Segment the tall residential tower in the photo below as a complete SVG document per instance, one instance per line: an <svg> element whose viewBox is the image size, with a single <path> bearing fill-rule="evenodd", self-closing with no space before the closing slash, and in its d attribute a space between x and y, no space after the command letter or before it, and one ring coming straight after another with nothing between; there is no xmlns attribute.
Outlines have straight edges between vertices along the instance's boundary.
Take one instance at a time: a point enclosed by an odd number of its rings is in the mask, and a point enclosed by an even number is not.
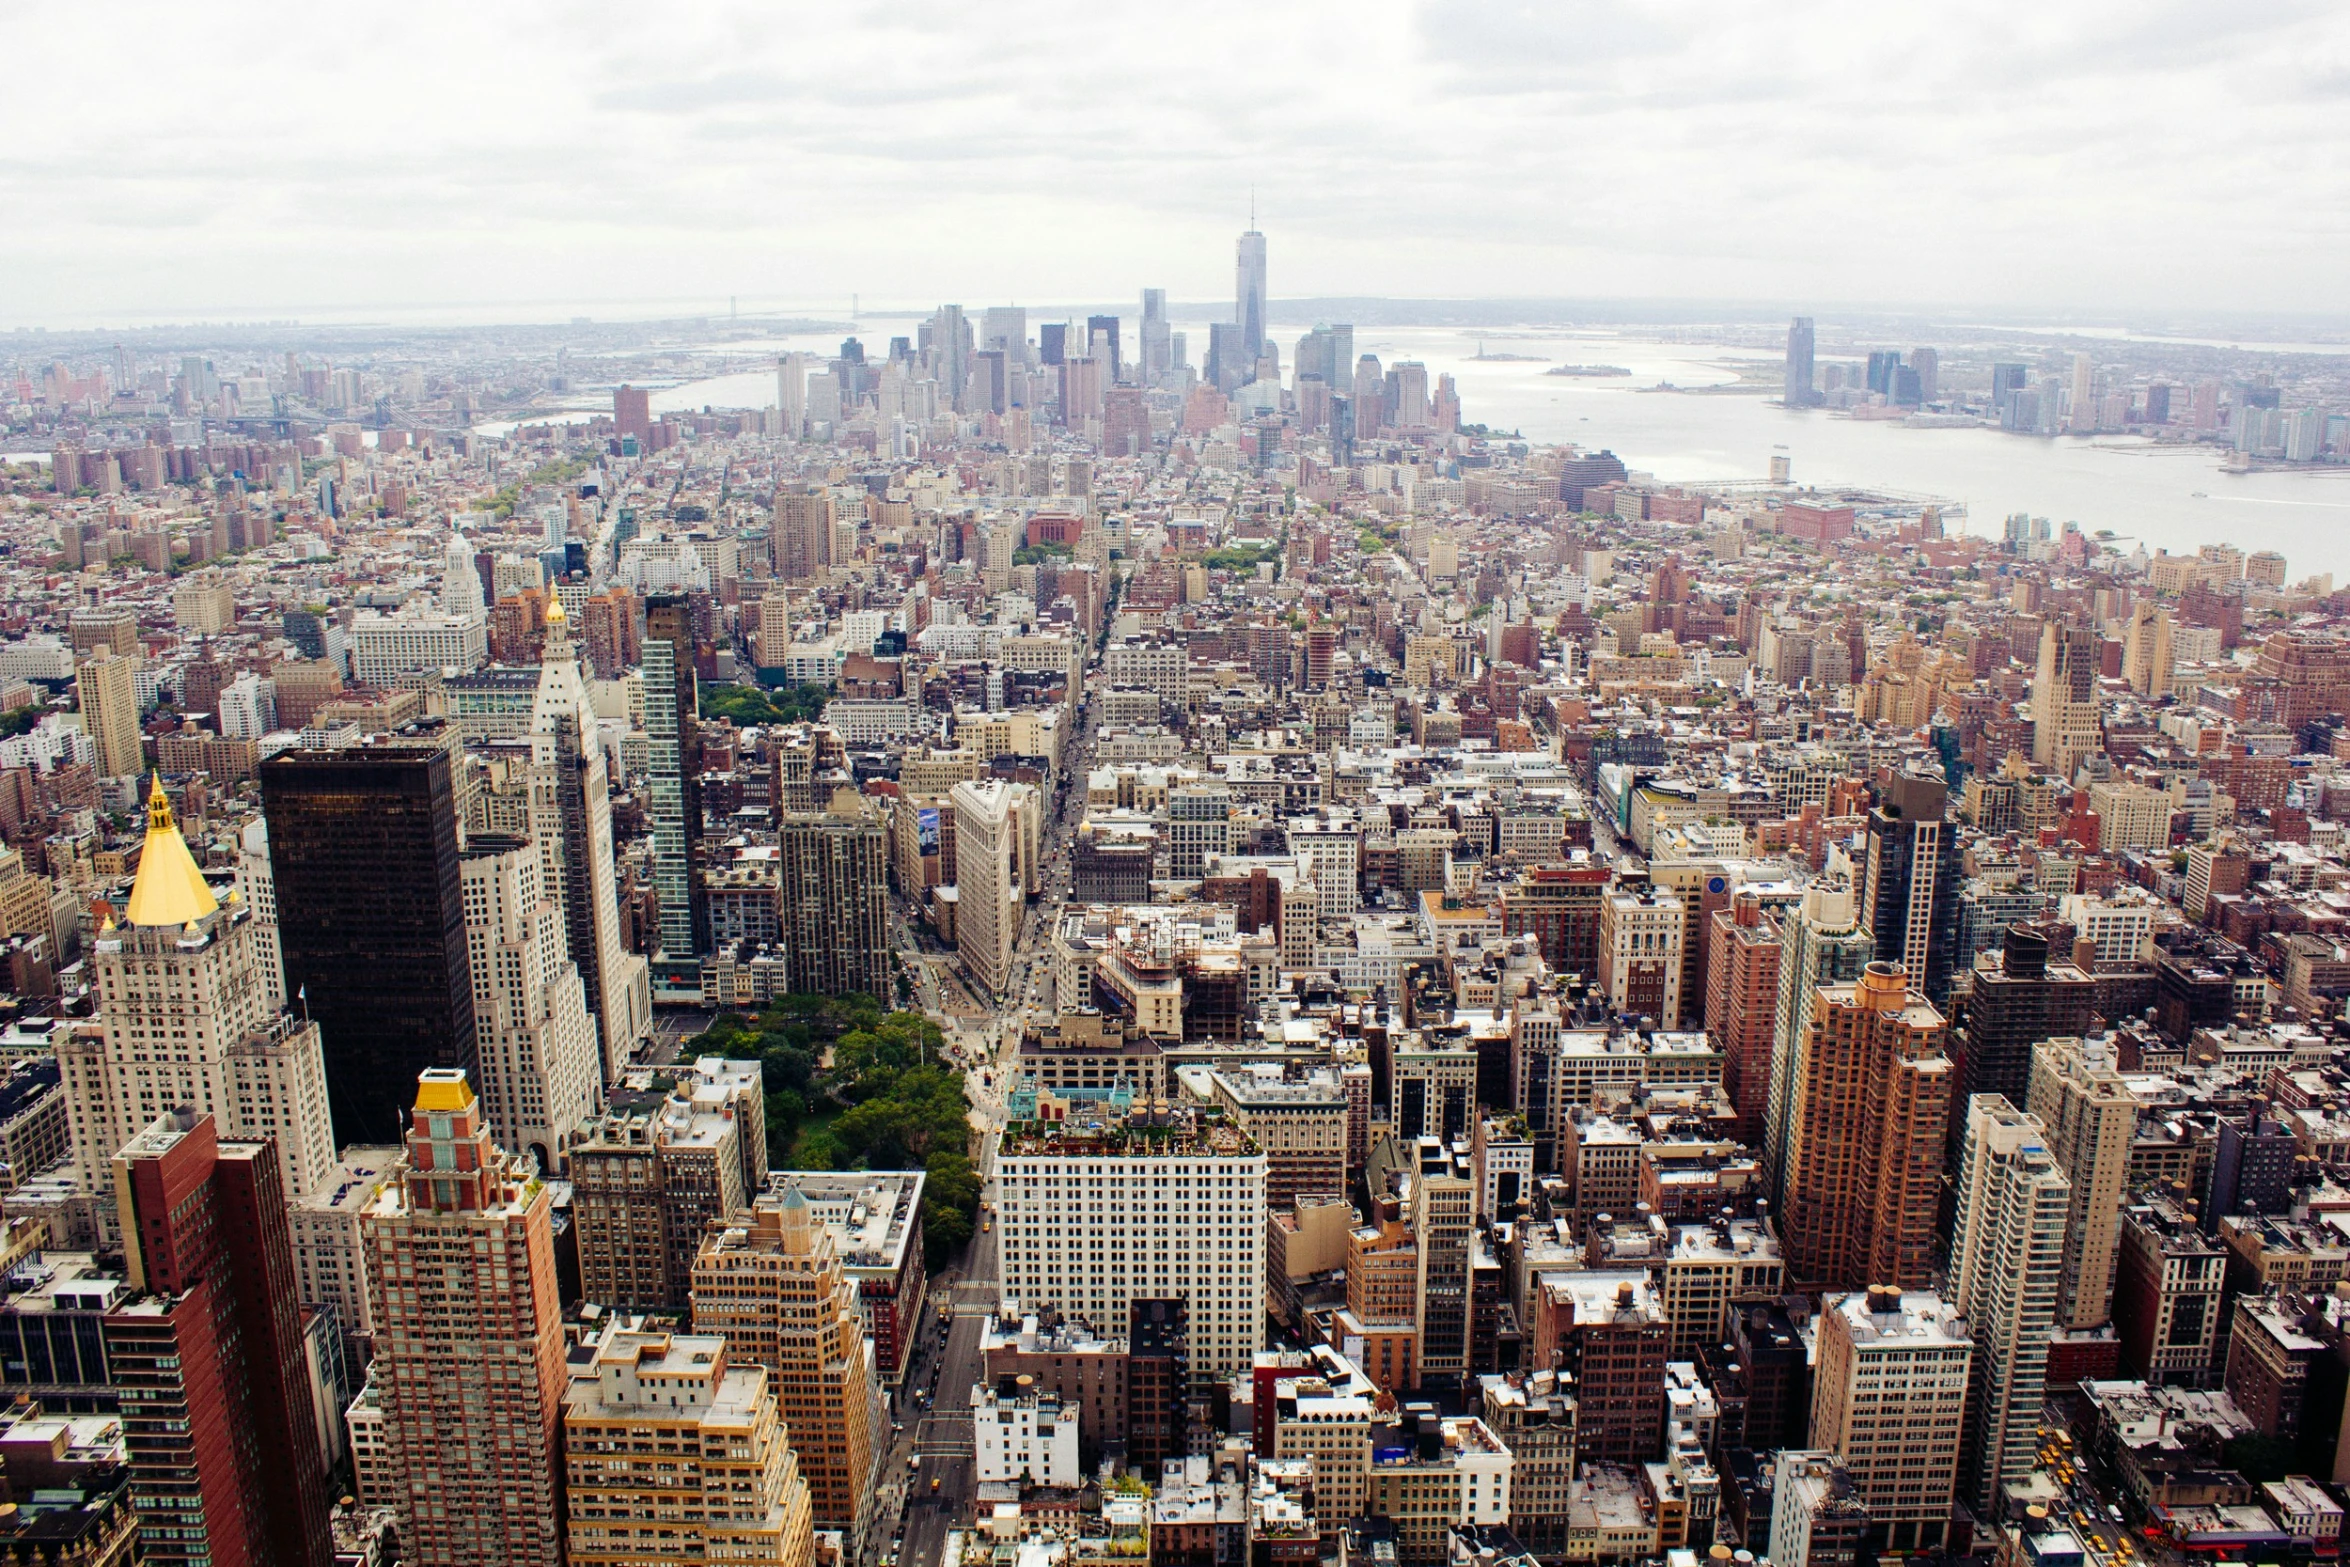
<svg viewBox="0 0 2350 1567"><path fill-rule="evenodd" d="M330 1559L328 1465L315 1412L280 1167L267 1141L221 1142L212 1116L185 1111L159 1118L113 1156L111 1173L122 1219L127 1297L101 1319L109 1379L118 1394L145 1561L199 1567L324 1567Z"/></svg>
<svg viewBox="0 0 2350 1567"><path fill-rule="evenodd" d="M834 1239L799 1189L787 1186L723 1228L709 1228L692 1269L692 1319L696 1332L723 1335L733 1357L767 1367L807 1486L817 1527L844 1531L854 1559L874 1510L876 1468L887 1441L882 1419L875 1349L856 1310L856 1284L847 1276Z"/></svg>
<svg viewBox="0 0 2350 1567"><path fill-rule="evenodd" d="M2070 1184L2048 1148L2042 1126L1999 1095L1983 1095L1969 1102L1956 1190L1956 1225L1951 1247L1952 1304L1965 1315L1977 1341L1960 1462L1960 1498L1981 1517L1989 1514L2004 1483L2022 1478L2032 1468L2043 1411L2047 1354L2062 1291L2066 1226L2071 1204Z"/></svg>
<svg viewBox="0 0 2350 1567"><path fill-rule="evenodd" d="M1873 961L1854 985L1821 985L1807 1034L1797 1047L1804 1063L1789 1119L1790 1150L1784 1207L1786 1266L1790 1280L1834 1288L1920 1287L1931 1281L1951 1083L1951 1065L1942 1053L1943 1018L1910 988L1899 965Z"/></svg>
<svg viewBox="0 0 2350 1567"><path fill-rule="evenodd" d="M648 598L642 664L647 750L647 814L652 828L654 885L659 901L659 950L652 967L655 990L674 996L699 995L700 957L709 942L707 906L697 872L697 847L702 836L698 699L691 606L684 594L664 594Z"/></svg>
<svg viewBox="0 0 2350 1567"><path fill-rule="evenodd" d="M567 1378L548 1185L525 1172L492 1140L484 1109L462 1071L431 1068L418 1078L404 1164L361 1216L375 1331L372 1383L379 1407L404 1561L427 1567L562 1567L564 1551L560 1433Z"/></svg>

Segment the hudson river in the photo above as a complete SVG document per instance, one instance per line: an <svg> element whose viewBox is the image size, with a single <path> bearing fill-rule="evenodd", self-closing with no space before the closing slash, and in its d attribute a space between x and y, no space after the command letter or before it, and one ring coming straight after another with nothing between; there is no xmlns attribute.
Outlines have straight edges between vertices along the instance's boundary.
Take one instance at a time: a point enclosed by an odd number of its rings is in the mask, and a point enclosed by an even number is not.
<svg viewBox="0 0 2350 1567"><path fill-rule="evenodd" d="M1789 411L1752 392L1653 391L1661 380L1686 389L1733 384L1740 362L1776 367L1775 354L1601 332L1571 335L1532 330L1476 335L1456 329L1364 328L1356 332L1356 352L1377 354L1385 364L1412 357L1457 378L1465 419L1534 440L1605 447L1662 482L1761 479L1773 454L1788 457L1797 484L1868 486L1965 502L1969 532L1997 536L2008 513L2021 511L2182 554L2219 540L2284 553L2293 581L2320 571L2350 583L2350 467L2235 475L2222 472L2216 447L2163 445L2124 438L2036 438L1983 429L1910 429L1897 423L1855 421L1820 410ZM777 392L771 356L787 348L825 356L837 351L837 336L708 346L768 361L765 369L689 382L655 392L655 411L773 406ZM890 335L914 335L913 318L860 319L858 332L873 357L885 353ZM1591 378L1546 375L1554 363L1620 366L1631 375ZM1194 365L1205 351L1205 325L1178 321ZM1488 354L1527 354L1528 360L1477 359L1480 341ZM1285 373L1294 335L1282 328Z"/></svg>

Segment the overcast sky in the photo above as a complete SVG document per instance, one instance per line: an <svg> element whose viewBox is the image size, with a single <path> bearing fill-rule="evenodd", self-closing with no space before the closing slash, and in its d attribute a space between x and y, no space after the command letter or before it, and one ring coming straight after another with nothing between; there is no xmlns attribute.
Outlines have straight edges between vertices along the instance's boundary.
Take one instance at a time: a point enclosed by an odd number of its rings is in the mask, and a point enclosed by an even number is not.
<svg viewBox="0 0 2350 1567"><path fill-rule="evenodd" d="M2042 307L2350 311L2350 7L2307 0L1979 0L1972 5L1364 0L1342 5L895 0L888 5L714 4L54 4L0 0L9 67L0 96L0 325L311 313L661 301L826 307L1120 299L1151 283L1184 300L1226 296L1253 183L1276 295L1641 297Z"/></svg>

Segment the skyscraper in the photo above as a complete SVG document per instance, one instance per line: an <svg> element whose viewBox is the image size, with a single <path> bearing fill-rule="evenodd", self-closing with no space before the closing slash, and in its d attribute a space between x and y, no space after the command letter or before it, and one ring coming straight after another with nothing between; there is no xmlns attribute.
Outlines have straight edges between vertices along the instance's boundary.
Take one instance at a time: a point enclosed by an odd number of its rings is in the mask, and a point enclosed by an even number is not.
<svg viewBox="0 0 2350 1567"><path fill-rule="evenodd" d="M1954 962L1957 900L1961 878L1957 839L1947 815L1947 788L1941 777L1907 771L1894 777L1867 818L1867 856L1861 909L1878 959L1899 964L1906 972L1908 984L1932 999L1947 997Z"/></svg>
<svg viewBox="0 0 2350 1567"><path fill-rule="evenodd" d="M381 1142L397 1127L419 1071L431 1066L466 1071L477 1059L450 752L436 742L400 744L393 741L327 750L287 750L261 766L285 985L297 1005L321 1030L335 1143Z"/></svg>
<svg viewBox="0 0 2350 1567"><path fill-rule="evenodd" d="M1385 378L1381 363L1376 355L1366 353L1357 358L1353 380L1353 437L1362 440L1372 439L1386 429L1390 421L1385 398Z"/></svg>
<svg viewBox="0 0 2350 1567"><path fill-rule="evenodd" d="M1145 288L1142 292L1142 309L1138 348L1140 380L1146 388L1154 386L1167 374L1172 365L1171 334L1166 309L1166 291L1162 288Z"/></svg>
<svg viewBox="0 0 2350 1567"><path fill-rule="evenodd" d="M1448 1160L1442 1168L1417 1170L1410 1176L1409 1215L1416 1242L1417 1355L1422 1377L1457 1378L1469 1372L1470 1332L1469 1282L1475 1223L1475 1193L1472 1181L1454 1173Z"/></svg>
<svg viewBox="0 0 2350 1567"><path fill-rule="evenodd" d="M1102 364L1106 384L1122 378L1123 365L1120 318L1113 313L1088 316L1086 332L1087 353Z"/></svg>
<svg viewBox="0 0 2350 1567"><path fill-rule="evenodd" d="M138 700L135 686L136 660L112 653L100 653L76 670L76 697L85 733L90 736L96 751L95 766L100 777L132 777L141 771L143 763Z"/></svg>
<svg viewBox="0 0 2350 1567"><path fill-rule="evenodd" d="M2108 1044L2071 1039L2048 1039L2034 1047L2029 1082L2029 1114L2044 1125L2050 1149L2072 1186L2066 1225L2058 1319L2064 1327L2085 1328L2105 1322L2110 1314L2118 1219L2137 1123L2137 1100L2119 1073Z"/></svg>
<svg viewBox="0 0 2350 1567"><path fill-rule="evenodd" d="M1247 357L1240 327L1236 323L1212 322L1209 327L1209 338L1204 372L1207 382L1228 394L1253 377L1255 363Z"/></svg>
<svg viewBox="0 0 2350 1567"><path fill-rule="evenodd" d="M564 1559L559 1436L567 1380L548 1186L530 1177L493 1141L483 1109L461 1070L429 1069L418 1077L404 1163L360 1219L376 1331L372 1379L383 1418L386 1470L393 1480L403 1560L421 1567L560 1567Z"/></svg>
<svg viewBox="0 0 2350 1567"><path fill-rule="evenodd" d="M1957 1070L1957 1103L1985 1094L1998 1094L2014 1105L2025 1102L2029 1088L2034 1047L2043 1039L2080 1037L2089 1031L2095 1015L2097 982L2068 961L2050 961L2050 946L2070 928L2019 923L2008 926L1999 955L1980 959L1952 1008L1952 1054Z"/></svg>
<svg viewBox="0 0 2350 1567"><path fill-rule="evenodd" d="M2008 406L2018 394L2025 391L2029 384L2029 367L2022 364L1996 361L1991 367L1989 398L1992 409L2004 415Z"/></svg>
<svg viewBox="0 0 2350 1567"><path fill-rule="evenodd" d="M550 602L532 719L531 833L540 854L542 880L561 908L569 956L583 983L588 1011L597 1024L601 1080L609 1080L651 1030L649 983L644 957L625 950L620 933L606 759L567 616L559 600Z"/></svg>
<svg viewBox="0 0 2350 1567"><path fill-rule="evenodd" d="M875 1469L885 1447L875 1353L855 1308L856 1286L845 1273L835 1240L798 1188L764 1196L733 1224L707 1232L692 1270L693 1325L697 1332L723 1335L733 1356L768 1368L811 1500L816 1526L846 1533L848 1559L856 1559L873 1512Z"/></svg>
<svg viewBox="0 0 2350 1567"><path fill-rule="evenodd" d="M2095 690L2100 673L2100 638L2095 626L2063 625L2051 621L2043 627L2031 697L2033 727L2031 760L2056 772L2069 784L2080 758L2102 747Z"/></svg>
<svg viewBox="0 0 2350 1567"><path fill-rule="evenodd" d="M447 548L442 571L440 601L443 614L472 617L486 613L484 588L473 542L460 533L453 533Z"/></svg>
<svg viewBox="0 0 2350 1567"><path fill-rule="evenodd" d="M2087 433L2097 429L2099 410L2097 405L2095 368L2092 356L2085 352L2077 352L2072 356L2069 395L2069 428L2076 433Z"/></svg>
<svg viewBox="0 0 2350 1567"><path fill-rule="evenodd" d="M887 892L888 834L879 806L866 797L842 789L824 812L786 814L779 830L779 924L791 966L790 987L793 992L834 995L865 993L888 1006L895 990L890 977Z"/></svg>
<svg viewBox="0 0 2350 1567"><path fill-rule="evenodd" d="M1938 351L1931 347L1918 347L1911 351L1909 362L1917 377L1919 398L1920 402L1931 403L1937 400L1939 390L1938 377Z"/></svg>
<svg viewBox="0 0 2350 1567"><path fill-rule="evenodd" d="M796 440L805 434L807 414L808 388L808 357L800 353L787 353L778 359L778 413L784 436Z"/></svg>
<svg viewBox="0 0 2350 1567"><path fill-rule="evenodd" d="M955 813L957 885L957 942L965 974L991 996L1003 993L1010 978L1010 964L1025 903L1023 871L1028 861L1023 842L1035 831L1033 815L1040 807L1033 786L991 779L956 783L948 797Z"/></svg>
<svg viewBox="0 0 2350 1567"><path fill-rule="evenodd" d="M234 1140L271 1141L281 1190L306 1197L332 1173L335 1145L329 1114L327 1077L317 1025L282 1014L269 928L260 915L232 892L225 905L215 899L182 839L158 780L149 802L147 835L122 922L107 921L91 947L100 1026L60 1040L56 1047L71 1116L78 1168L89 1191L104 1193L114 1152L160 1118L187 1106L216 1119L218 1133Z"/></svg>
<svg viewBox="0 0 2350 1567"><path fill-rule="evenodd" d="M1059 409L1063 424L1074 430L1083 430L1087 421L1101 418L1104 406L1104 379L1107 362L1089 353L1067 357L1060 367Z"/></svg>
<svg viewBox="0 0 2350 1567"><path fill-rule="evenodd" d="M561 1173L568 1143L599 1113L605 1078L581 978L568 953L560 907L545 884L540 849L530 840L482 834L470 840L461 868L484 1112L492 1129L518 1152L528 1151L546 1176Z"/></svg>
<svg viewBox="0 0 2350 1567"><path fill-rule="evenodd" d="M2124 645L2124 676L2133 690L2142 695L2159 697L2170 693L2174 674L2173 623L2169 609L2149 598L2135 605Z"/></svg>
<svg viewBox="0 0 2350 1567"><path fill-rule="evenodd" d="M128 1299L100 1318L111 1379L122 1398L125 1434L145 1561L204 1567L324 1566L330 1559L328 1475L301 1324L286 1206L277 1160L267 1142L221 1142L211 1116L185 1111L157 1119L112 1158L112 1179L121 1216Z"/></svg>
<svg viewBox="0 0 2350 1567"><path fill-rule="evenodd" d="M1746 889L1733 895L1731 908L1715 910L1709 917L1705 1026L1709 1038L1724 1056L1724 1086L1738 1114L1737 1139L1751 1147L1761 1147L1774 1040L1783 945L1777 925L1764 914L1760 897Z"/></svg>
<svg viewBox="0 0 2350 1567"><path fill-rule="evenodd" d="M1870 962L1857 983L1820 986L1802 1052L1799 1093L1790 1110L1784 1247L1789 1280L1835 1288L1885 1284L1905 1289L1931 1280L1951 1082L1950 1064L1942 1053L1943 1018L1910 989L1898 964Z"/></svg>
<svg viewBox="0 0 2350 1567"><path fill-rule="evenodd" d="M1352 325L1344 323L1336 325L1318 325L1299 341L1293 366L1294 375L1300 381L1318 378L1339 394L1351 394L1355 362Z"/></svg>
<svg viewBox="0 0 2350 1567"><path fill-rule="evenodd" d="M1782 946L1777 1012L1763 1130L1764 1178L1770 1197L1784 1208L1792 1108L1804 1093L1805 1041L1820 987L1857 980L1874 954L1869 932L1858 923L1855 894L1849 887L1817 885L1806 889L1801 905L1784 913L1779 923Z"/></svg>
<svg viewBox="0 0 2350 1567"><path fill-rule="evenodd" d="M1016 306L988 307L982 312L979 347L981 351L990 351L1002 354L1008 366L1024 367L1028 361L1025 308Z"/></svg>
<svg viewBox="0 0 2350 1567"><path fill-rule="evenodd" d="M2064 1230L2070 1206L2070 1185L2048 1148L2042 1126L1999 1095L1985 1095L1970 1101L1955 1194L1956 1222L1951 1249L1952 1301L1972 1326L1976 1342L1960 1466L1960 1497L1981 1516L1993 1505L2000 1486L2030 1472L2037 1447L2035 1428L2042 1418L2047 1354L2062 1287Z"/></svg>
<svg viewBox="0 0 2350 1567"><path fill-rule="evenodd" d="M1799 316L1792 319L1787 338L1783 395L1783 405L1790 408L1809 407L1820 401L1815 387L1815 334L1813 318Z"/></svg>
<svg viewBox="0 0 2350 1567"><path fill-rule="evenodd" d="M832 563L835 519L831 492L819 485L781 489L775 498L771 537L772 562L777 577L788 584L821 579Z"/></svg>
<svg viewBox="0 0 2350 1567"><path fill-rule="evenodd" d="M690 603L683 594L663 594L648 598L642 672L648 741L647 772L648 815L653 828L655 889L659 900L659 954L652 967L655 991L676 996L699 992L699 958L709 944L707 906L697 873L697 850L702 834L700 795L701 749Z"/></svg>
<svg viewBox="0 0 2350 1567"><path fill-rule="evenodd" d="M1251 369L1264 350L1266 320L1266 241L1257 228L1253 226L1239 237L1236 249L1236 323L1240 330L1240 348L1246 363Z"/></svg>
<svg viewBox="0 0 2350 1567"><path fill-rule="evenodd" d="M1893 350L1873 350L1868 353L1865 375L1868 391L1885 394L1890 401L1896 389L1896 378L1902 366L1900 352Z"/></svg>
<svg viewBox="0 0 2350 1567"><path fill-rule="evenodd" d="M969 377L970 359L975 347L970 323L959 305L941 305L919 328L923 353L943 391L943 395L958 408L962 407Z"/></svg>
<svg viewBox="0 0 2350 1567"><path fill-rule="evenodd" d="M622 437L635 436L641 439L649 434L651 423L648 390L625 385L614 390L614 433Z"/></svg>

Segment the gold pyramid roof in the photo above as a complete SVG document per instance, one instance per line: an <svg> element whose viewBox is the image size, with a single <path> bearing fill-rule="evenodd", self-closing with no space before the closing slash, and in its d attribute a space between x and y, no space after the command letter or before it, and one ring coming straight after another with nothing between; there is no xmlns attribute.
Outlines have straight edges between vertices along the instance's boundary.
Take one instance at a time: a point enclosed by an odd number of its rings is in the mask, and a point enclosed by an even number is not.
<svg viewBox="0 0 2350 1567"><path fill-rule="evenodd" d="M154 780L148 807L148 830L133 887L125 911L125 922L138 926L184 926L212 914L219 906L175 823L159 775Z"/></svg>

